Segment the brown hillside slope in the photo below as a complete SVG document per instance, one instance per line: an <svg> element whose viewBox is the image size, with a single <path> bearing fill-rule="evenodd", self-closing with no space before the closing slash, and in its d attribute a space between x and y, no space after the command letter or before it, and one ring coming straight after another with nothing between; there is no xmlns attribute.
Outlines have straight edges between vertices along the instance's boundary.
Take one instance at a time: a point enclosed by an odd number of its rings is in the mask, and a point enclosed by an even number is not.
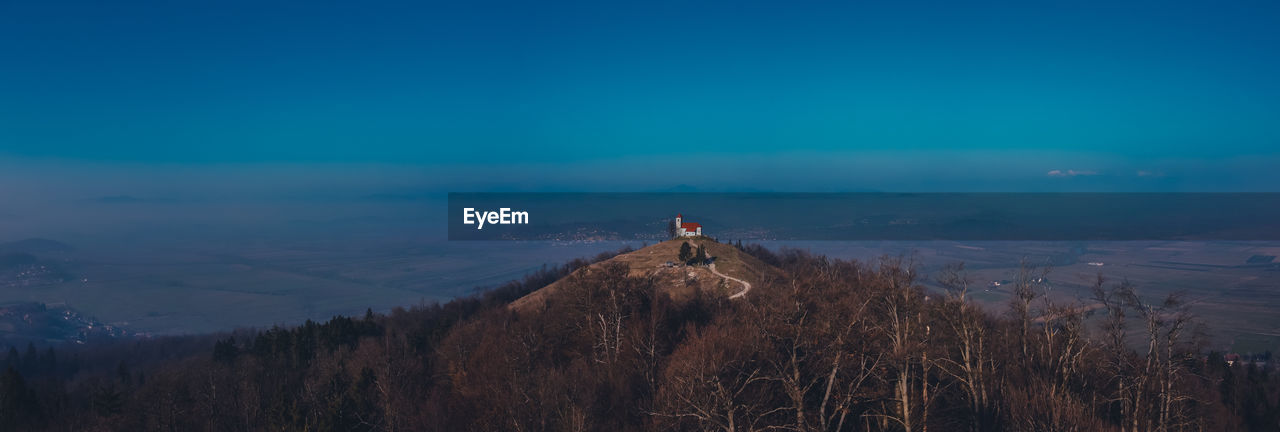
<svg viewBox="0 0 1280 432"><path fill-rule="evenodd" d="M687 241L696 252L697 245L703 245L714 260L718 272L742 280L759 287L763 278L781 276L781 271L768 265L728 244L723 244L704 238L692 238L667 241L650 246L580 269L575 273L596 271L608 263L622 262L628 265L631 277L653 277L657 279L657 286L662 287L675 299L679 300L692 295L695 289L727 297L742 290L742 284L716 276L709 268L701 266L682 266L677 263L669 268L667 262L677 262L681 244ZM561 286L563 279L512 302L510 308L520 311L544 304Z"/></svg>

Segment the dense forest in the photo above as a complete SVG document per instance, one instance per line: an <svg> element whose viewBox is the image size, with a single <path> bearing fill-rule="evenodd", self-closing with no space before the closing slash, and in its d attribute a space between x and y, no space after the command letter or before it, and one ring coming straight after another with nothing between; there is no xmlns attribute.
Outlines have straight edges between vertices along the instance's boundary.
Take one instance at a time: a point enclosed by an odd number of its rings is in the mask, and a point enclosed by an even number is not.
<svg viewBox="0 0 1280 432"><path fill-rule="evenodd" d="M1003 311L980 308L968 298L970 281L959 263L933 275L920 274L909 258L889 257L870 263L836 260L792 250L770 251L754 245L738 248L781 271L778 276L756 282L750 296L735 301L705 292L675 301L652 279L634 276L607 255L547 269L472 297L284 328L78 346L10 347L0 379L0 430L134 431L329 430L383 431L428 430L596 430L999 431L1171 431L1280 430L1280 379L1269 364L1233 360L1202 350L1193 313L1177 296L1149 298L1125 282L1097 279L1089 305L1056 303L1037 285L1044 271L1027 265L1016 276L1013 299ZM562 278L563 287L536 310L514 312L507 303Z"/></svg>

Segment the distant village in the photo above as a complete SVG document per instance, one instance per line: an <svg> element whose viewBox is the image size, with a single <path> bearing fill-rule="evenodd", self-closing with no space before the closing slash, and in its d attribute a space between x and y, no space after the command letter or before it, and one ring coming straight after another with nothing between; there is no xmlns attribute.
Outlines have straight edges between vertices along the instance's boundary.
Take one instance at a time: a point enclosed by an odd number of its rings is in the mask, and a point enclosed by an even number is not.
<svg viewBox="0 0 1280 432"><path fill-rule="evenodd" d="M0 306L0 340L11 345L32 342L68 342L82 344L96 340L131 337L149 337L149 334L131 332L121 326L103 323L65 305L47 305L43 303L17 303Z"/></svg>

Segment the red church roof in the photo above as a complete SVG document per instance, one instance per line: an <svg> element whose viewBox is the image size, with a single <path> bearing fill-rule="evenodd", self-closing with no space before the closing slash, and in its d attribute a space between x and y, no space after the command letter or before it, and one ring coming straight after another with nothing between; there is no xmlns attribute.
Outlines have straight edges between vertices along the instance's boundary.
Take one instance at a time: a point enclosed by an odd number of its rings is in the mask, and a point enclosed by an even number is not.
<svg viewBox="0 0 1280 432"><path fill-rule="evenodd" d="M687 231L694 232L702 226L698 223L690 222L685 222L681 224L681 228L685 229Z"/></svg>

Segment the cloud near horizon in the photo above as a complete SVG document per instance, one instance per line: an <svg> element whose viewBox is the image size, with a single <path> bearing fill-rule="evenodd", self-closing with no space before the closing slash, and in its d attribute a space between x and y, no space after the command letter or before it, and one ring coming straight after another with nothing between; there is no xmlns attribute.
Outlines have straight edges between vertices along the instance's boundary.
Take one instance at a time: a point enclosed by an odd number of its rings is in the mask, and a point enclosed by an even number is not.
<svg viewBox="0 0 1280 432"><path fill-rule="evenodd" d="M1061 170L1055 169L1047 172L1046 175L1050 177L1065 177L1088 176L1095 176L1100 174L1096 171L1090 170Z"/></svg>

